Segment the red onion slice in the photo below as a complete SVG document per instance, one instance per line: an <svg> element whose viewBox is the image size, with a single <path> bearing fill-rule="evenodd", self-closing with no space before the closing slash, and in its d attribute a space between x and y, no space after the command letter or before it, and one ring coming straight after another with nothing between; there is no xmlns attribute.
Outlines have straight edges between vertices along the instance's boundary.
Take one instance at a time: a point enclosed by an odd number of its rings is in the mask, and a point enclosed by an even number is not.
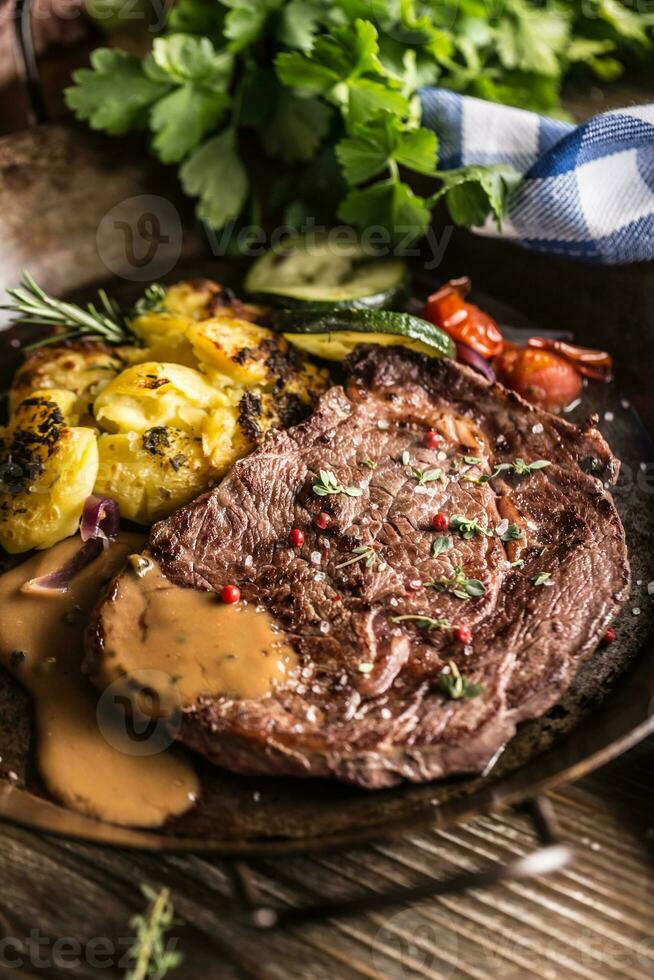
<svg viewBox="0 0 654 980"><path fill-rule="evenodd" d="M80 549L67 561L62 566L47 574L27 581L21 588L21 592L34 594L61 593L66 592L72 579L101 553L118 534L120 519L118 504L109 498L90 495L85 502L80 525L80 535L83 543Z"/></svg>
<svg viewBox="0 0 654 980"><path fill-rule="evenodd" d="M461 362L466 364L480 373L492 383L497 379L495 373L489 362L468 345L459 342L456 344L457 352L457 359Z"/></svg>
<svg viewBox="0 0 654 980"><path fill-rule="evenodd" d="M71 581L80 571L94 560L103 550L103 541L99 537L85 542L77 552L67 561L63 565L46 575L29 580L21 586L21 592L31 594L63 593L67 591Z"/></svg>
<svg viewBox="0 0 654 980"><path fill-rule="evenodd" d="M99 538L107 544L117 536L120 522L120 516L118 504L110 498L91 495L87 499L84 505L80 526L80 535L83 542Z"/></svg>

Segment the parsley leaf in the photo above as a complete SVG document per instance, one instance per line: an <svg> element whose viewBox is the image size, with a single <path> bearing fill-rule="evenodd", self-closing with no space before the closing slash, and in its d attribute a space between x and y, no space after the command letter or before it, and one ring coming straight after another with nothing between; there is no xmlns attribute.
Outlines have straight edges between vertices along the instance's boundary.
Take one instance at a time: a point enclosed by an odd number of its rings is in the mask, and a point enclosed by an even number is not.
<svg viewBox="0 0 654 980"><path fill-rule="evenodd" d="M248 188L248 178L237 151L234 130L229 129L206 142L189 157L180 170L180 178L185 192L190 195L199 197L198 216L214 227L220 228L230 219L238 216L244 203Z"/></svg>
<svg viewBox="0 0 654 980"><path fill-rule="evenodd" d="M497 53L504 68L538 73L542 75L557 77L560 73L560 60L563 56L569 41L570 33L570 15L566 10L552 5L538 9L523 0L506 0L506 15L498 26L496 34Z"/></svg>
<svg viewBox="0 0 654 980"><path fill-rule="evenodd" d="M408 236L418 238L426 231L432 217L426 200L414 193L408 185L400 181L392 179L376 183L364 189L351 189L339 207L338 216L344 221L361 228L369 228L379 224L389 230L394 241L399 241Z"/></svg>
<svg viewBox="0 0 654 980"><path fill-rule="evenodd" d="M158 102L153 109L150 119L150 126L156 133L153 145L163 163L179 162L192 150L196 147L203 137L214 128L227 109L229 98L226 93L188 83L176 89Z"/></svg>
<svg viewBox="0 0 654 980"><path fill-rule="evenodd" d="M115 135L148 128L153 134L151 149L163 162L178 164L184 189L198 197L197 215L217 228L242 212L246 203L264 228L291 222L300 232L309 220L331 225L337 217L359 228L383 227L394 244L420 238L429 227L434 207L443 198L455 223L480 228L491 216L499 226L518 175L505 165L463 167L444 172L438 169L436 136L421 125L420 87L432 84L485 99L557 114L561 84L569 73L595 72L602 79L614 78L634 56L650 57L652 48L652 16L626 0L575 0L566 6L555 0L501 0L496 5L464 0L457 5L416 0L264 0L176 0L149 53L141 58L120 50L98 49L91 57L91 68L78 70L65 98L79 119ZM259 194L260 173L275 169L274 158L305 163L301 172L285 166L267 194ZM407 180L406 173L427 176L435 185L419 192Z"/></svg>
<svg viewBox="0 0 654 980"><path fill-rule="evenodd" d="M490 210L499 226L506 207L508 196L519 180L519 175L510 167L500 164L487 166L473 165L438 173L444 184L431 200L436 201L444 196L451 216L457 224L473 227L482 225Z"/></svg>
<svg viewBox="0 0 654 980"><path fill-rule="evenodd" d="M106 131L112 134L120 134L147 126L149 108L171 89L167 82L149 78L145 73L141 62L133 55L123 51L100 48L91 54L91 69L79 69L73 74L74 86L65 90L66 103L75 113L78 119L88 120L92 128Z"/></svg>

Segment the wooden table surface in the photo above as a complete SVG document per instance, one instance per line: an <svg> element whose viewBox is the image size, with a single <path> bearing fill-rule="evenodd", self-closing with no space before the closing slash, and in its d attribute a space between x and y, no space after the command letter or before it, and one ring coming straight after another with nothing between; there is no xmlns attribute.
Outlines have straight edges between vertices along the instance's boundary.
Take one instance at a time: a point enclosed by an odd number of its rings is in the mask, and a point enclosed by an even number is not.
<svg viewBox="0 0 654 980"><path fill-rule="evenodd" d="M324 980L379 978L581 978L588 980L648 980L654 975L654 880L652 874L654 824L652 777L654 738L588 778L550 794L565 841L575 846L576 860L568 869L540 879L530 879L387 911L273 932L259 932L244 922L223 861L192 856L162 856L109 849L55 839L10 826L0 826L0 930L0 976L75 978L124 976L124 954L134 933L128 920L144 907L140 884L169 887L179 922L170 935L185 959L169 976L183 980L242 977ZM504 862L535 847L535 834L525 816L511 812L477 819L457 828L333 854L259 861L254 867L262 898L282 905L388 888L391 883L419 883L425 875L439 876Z"/></svg>

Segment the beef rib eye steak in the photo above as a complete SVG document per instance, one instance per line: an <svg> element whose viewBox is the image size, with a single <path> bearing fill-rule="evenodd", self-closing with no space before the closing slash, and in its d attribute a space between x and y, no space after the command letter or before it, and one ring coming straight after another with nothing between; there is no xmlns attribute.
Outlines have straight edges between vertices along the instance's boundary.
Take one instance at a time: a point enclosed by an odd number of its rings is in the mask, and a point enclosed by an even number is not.
<svg viewBox="0 0 654 980"><path fill-rule="evenodd" d="M403 779L424 781L455 773L480 771L514 733L518 722L544 713L565 692L581 662L591 655L628 594L630 580L623 529L606 485L616 480L619 464L592 422L582 429L530 406L517 395L450 360L433 360L398 348L361 347L349 358L347 386L330 388L308 420L288 430L268 433L263 446L236 464L221 485L153 527L146 554L155 559L169 581L181 587L220 592L227 583L238 583L244 600L261 604L276 618L295 645L300 662L291 678L266 696L252 701L206 695L184 709L180 739L215 763L241 773L329 776L367 788L388 787ZM108 604L120 601L119 581L112 585L88 629L87 667L95 676L107 645L104 621ZM302 547L289 545L290 530L304 530Z"/></svg>

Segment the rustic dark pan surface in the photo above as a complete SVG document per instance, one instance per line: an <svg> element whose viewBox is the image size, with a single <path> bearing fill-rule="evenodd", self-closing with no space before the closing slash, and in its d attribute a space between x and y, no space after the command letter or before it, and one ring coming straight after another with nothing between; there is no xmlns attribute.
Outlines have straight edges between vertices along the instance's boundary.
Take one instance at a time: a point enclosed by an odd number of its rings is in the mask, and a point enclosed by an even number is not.
<svg viewBox="0 0 654 980"><path fill-rule="evenodd" d="M162 834L143 834L98 824L47 803L39 807L35 797L10 790L25 785L36 794L41 791L30 760L29 701L8 676L0 676L0 772L8 781L4 799L0 798L0 810L12 818L56 831L118 843L160 847L205 847L226 852L327 845L407 828L422 820L443 825L472 813L512 802L603 762L645 732L649 722L649 702L654 692L654 676L646 645L654 620L646 586L652 577L654 526L651 515L651 474L640 467L654 461L654 448L644 428L615 385L591 385L572 419L579 422L593 412L600 414L600 428L623 463L623 472L614 495L626 531L634 582L633 594L616 624L618 638L612 646L601 649L582 668L567 695L544 718L524 724L488 773L477 778L443 780L420 787L405 786L372 794L317 780L308 785L291 779L239 777L199 762L205 795L202 805ZM0 338L4 386L16 362L15 335L11 331ZM634 661L627 677L618 677Z"/></svg>
<svg viewBox="0 0 654 980"><path fill-rule="evenodd" d="M206 767L205 804L173 829L183 837L138 833L88 820L13 786L39 788L29 763L30 701L7 675L0 676L0 815L48 831L116 844L160 848L195 848L230 853L328 846L415 827L420 821L443 825L526 798L539 790L579 776L627 748L654 727L649 704L654 694L654 669L651 658L652 606L646 595L646 583L653 577L654 551L651 492L639 464L654 462L654 446L634 411L622 407L619 384L652 430L654 419L650 372L654 319L654 267L592 268L535 255L507 244L456 231L447 241L443 263L434 271L433 254L419 291L431 291L434 281L467 273L488 295L508 301L488 307L504 322L526 325L516 310L529 315L541 328L573 330L578 342L610 348L618 364L618 386L594 386L572 420L579 421L596 409L601 428L624 467L614 495L628 536L635 591L618 622L618 640L585 665L567 696L547 717L524 726L485 778L450 781L371 794L316 780L299 794L297 780L246 779ZM173 202L183 219L184 212L164 170L157 170L134 154L124 163L117 158L115 144L72 129L48 125L0 140L0 286L15 285L24 266L53 293L70 295L99 281L113 289L122 274L127 300L141 294L143 281L160 277L160 269L142 267L136 280L124 232L105 217L126 219L137 238L139 220L145 212L158 214L165 234L165 202ZM184 268L172 260L166 264L168 281L204 274L221 280L228 270L217 259L206 259L206 247L184 222L178 241L183 255L205 256ZM16 335L0 336L0 387L6 387L20 356ZM603 421L604 412L613 412L614 421ZM154 265L168 250L160 247Z"/></svg>

